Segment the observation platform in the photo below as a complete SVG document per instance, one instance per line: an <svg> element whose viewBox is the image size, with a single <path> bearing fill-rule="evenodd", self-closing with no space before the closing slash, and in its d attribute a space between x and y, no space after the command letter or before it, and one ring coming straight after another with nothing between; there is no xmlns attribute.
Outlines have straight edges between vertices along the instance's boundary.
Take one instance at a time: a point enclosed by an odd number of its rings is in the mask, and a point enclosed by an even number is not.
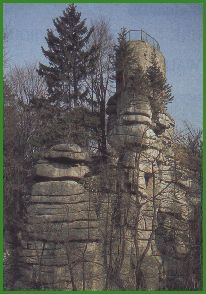
<svg viewBox="0 0 206 294"><path fill-rule="evenodd" d="M157 40L143 30L142 29L140 30L129 30L126 35L127 35L127 40L130 41L137 41L139 40L145 42L149 44L153 47L159 51L160 51L160 46Z"/></svg>

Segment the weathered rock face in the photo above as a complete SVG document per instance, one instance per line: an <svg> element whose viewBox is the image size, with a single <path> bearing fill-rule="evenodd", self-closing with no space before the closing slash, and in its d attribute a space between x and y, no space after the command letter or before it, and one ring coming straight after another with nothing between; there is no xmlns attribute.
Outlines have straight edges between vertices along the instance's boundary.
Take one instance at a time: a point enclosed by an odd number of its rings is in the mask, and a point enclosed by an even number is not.
<svg viewBox="0 0 206 294"><path fill-rule="evenodd" d="M155 50L156 57L158 65L160 68L161 72L165 75L166 75L166 68L165 59L163 55L159 50L155 49L151 45L144 41L138 40L134 40L136 41L130 41L131 46L133 46L135 53L135 55L137 59L136 63L139 64L145 71L151 64L151 58L153 50Z"/></svg>
<svg viewBox="0 0 206 294"><path fill-rule="evenodd" d="M39 162L35 167L35 172L36 176L41 177L47 179L47 178L58 179L63 179L61 178L68 179L74 179L78 180L80 179L89 173L89 169L87 166L83 165L78 165L71 167L67 165L59 163L50 163L49 161L45 161L43 162Z"/></svg>
<svg viewBox="0 0 206 294"><path fill-rule="evenodd" d="M168 113L160 113L154 122L149 98L132 93L127 87L121 91L117 88L117 93L109 99L107 108L108 120L108 138L110 154L110 160L98 168L99 172L95 174L92 169L93 163L87 151L74 144L62 144L54 146L44 153L41 160L35 165L35 174L36 182L33 186L29 204L27 208L27 219L21 239L21 246L19 250L19 257L22 288L28 288L34 287L44 289L86 290L90 289L95 290L141 290L184 289L185 282L187 273L185 269L190 246L190 231L189 224L194 216L194 208L192 199L188 200L188 191L194 184L188 170L183 169L176 159L173 147L174 121ZM132 44L135 48L137 55L137 60L144 70L150 65L149 61L153 48L144 42L138 41ZM165 67L164 58L161 53L157 52L158 62L163 73L165 74Z"/></svg>
<svg viewBox="0 0 206 294"><path fill-rule="evenodd" d="M78 145L61 144L53 147L43 155L43 159L38 162L35 167L35 174L38 181L33 186L29 205L27 209L27 221L25 224L21 245L19 249L20 272L22 276L21 280L24 286L30 288L34 286L45 289L76 289L78 290L99 288L99 281L97 276L98 264L98 252L97 248L100 237L98 227L97 218L92 199L92 195L84 188L84 180L87 176L90 170L87 164L90 160L88 153L83 151Z"/></svg>
<svg viewBox="0 0 206 294"><path fill-rule="evenodd" d="M117 164L118 175L117 182L116 200L113 200L119 208L126 212L127 218L123 212L119 217L119 227L114 234L117 241L113 249L118 251L118 258L122 259L122 266L118 270L119 279L124 286L130 285L130 289L145 289L149 290L168 289L184 289L184 281L186 280L185 261L189 253L190 243L189 233L190 231L189 224L193 217L193 208L188 198L187 192L192 182L187 171L183 171L176 160L172 146L173 142L174 122L167 113L160 114L156 123L152 122L151 108L148 99L143 97L137 97L137 104L123 93L124 97L123 102L129 106L120 109L113 126L109 131L109 142L115 149L119 157ZM121 234L128 236L121 253L124 258L120 257ZM112 284L111 288L118 289L118 284ZM113 263L113 271L117 271L117 266ZM133 282L130 281L133 272ZM126 222L125 226L121 225Z"/></svg>
<svg viewBox="0 0 206 294"><path fill-rule="evenodd" d="M116 259L111 266L113 272L117 273L119 282L114 283L110 282L110 287L117 290L121 285L123 289L145 289L149 290L170 289L184 289L187 278L186 263L190 248L190 223L194 216L194 207L188 197L188 189L191 189L192 181L189 171L184 171L178 163L173 149L174 131L174 120L166 113L160 113L157 119L153 121L150 103L148 98L132 94L128 87L121 91L117 88L117 92L108 102L108 141L115 150L118 157L117 162L117 177L116 194L113 194L115 206L114 211L121 211L118 216L118 222L114 231L113 254L116 254ZM151 53L151 47L149 51L143 47L150 47L139 41L132 44L137 50L137 61L145 70L149 62L144 62L145 56ZM164 58L159 53L158 60L161 70L165 74ZM122 235L126 236L126 241L122 242Z"/></svg>

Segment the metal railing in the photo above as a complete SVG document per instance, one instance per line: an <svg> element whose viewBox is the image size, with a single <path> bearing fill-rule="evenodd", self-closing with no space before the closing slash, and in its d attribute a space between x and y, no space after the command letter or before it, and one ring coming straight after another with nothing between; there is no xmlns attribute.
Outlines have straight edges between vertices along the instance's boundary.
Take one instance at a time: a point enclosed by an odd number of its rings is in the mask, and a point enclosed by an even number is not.
<svg viewBox="0 0 206 294"><path fill-rule="evenodd" d="M129 30L127 33L127 37L128 41L131 41L140 40L148 43L153 47L160 51L160 46L158 42L157 43L156 39L151 36L147 33L145 32L141 29L142 30Z"/></svg>

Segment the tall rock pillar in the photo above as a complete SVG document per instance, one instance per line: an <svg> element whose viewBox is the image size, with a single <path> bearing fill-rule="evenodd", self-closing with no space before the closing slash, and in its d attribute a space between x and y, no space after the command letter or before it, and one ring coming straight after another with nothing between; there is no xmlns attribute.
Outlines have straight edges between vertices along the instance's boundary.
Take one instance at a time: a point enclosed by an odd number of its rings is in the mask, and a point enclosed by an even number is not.
<svg viewBox="0 0 206 294"><path fill-rule="evenodd" d="M36 183L33 185L32 192L27 210L27 218L21 240L21 246L19 249L19 256L21 279L24 288L28 288L77 290L98 289L102 287L99 283L100 279L99 275L101 271L98 267L98 243L100 239L96 214L93 204L92 198L92 194L84 188L84 180L89 174L90 170L89 166L91 161L87 152L82 150L78 145L72 144L60 144L53 147L43 154L42 159L38 161L35 167L35 171Z"/></svg>
<svg viewBox="0 0 206 294"><path fill-rule="evenodd" d="M192 217L192 211L184 185L189 185L188 183L182 184L183 172L179 173L180 169L176 160L173 148L174 121L167 112L160 113L154 121L149 97L140 95L130 88L130 84L123 87L117 83L117 92L108 100L108 140L110 145L115 151L117 158L117 183L115 204L113 209L116 219L115 239L113 252L119 257L119 263L113 263L112 268L119 280L119 284L128 289L144 289L148 290L171 289L173 284L179 289L184 288L183 282L185 278L184 269L185 265L184 260L188 255L189 247L188 241L189 229L189 221ZM154 49L159 67L163 74L166 75L165 62L164 57L159 50L159 46L154 46L146 40L130 41L130 45L135 49L136 64L141 66L144 71L150 65L151 55ZM118 288L118 282L113 284L110 288Z"/></svg>

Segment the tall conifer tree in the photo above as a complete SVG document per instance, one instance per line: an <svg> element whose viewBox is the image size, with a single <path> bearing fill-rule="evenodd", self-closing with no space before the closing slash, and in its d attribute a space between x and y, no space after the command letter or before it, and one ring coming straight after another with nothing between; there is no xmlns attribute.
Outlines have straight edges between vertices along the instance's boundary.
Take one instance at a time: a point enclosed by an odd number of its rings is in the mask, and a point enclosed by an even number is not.
<svg viewBox="0 0 206 294"><path fill-rule="evenodd" d="M136 59L135 58L133 47L132 47L127 39L127 30L126 28L122 28L120 33L119 34L118 39L118 43L115 47L116 58L115 61L116 76L117 88L119 84L120 86L121 84L121 88L124 89L128 82L129 77L132 75L132 72L134 68L133 66Z"/></svg>
<svg viewBox="0 0 206 294"><path fill-rule="evenodd" d="M77 12L75 4L71 4L63 11L63 15L53 20L56 32L50 29L48 30L46 39L48 47L47 50L42 47L43 54L49 61L49 65L39 64L39 69L38 71L40 75L45 77L48 88L50 102L57 106L69 109L83 104L86 99L87 93L87 89L84 82L89 72L92 70L95 59L95 50L94 46L89 49L87 47L91 35L94 29L92 28L88 30L85 23L85 19L81 21L81 13Z"/></svg>
<svg viewBox="0 0 206 294"><path fill-rule="evenodd" d="M171 88L172 88L167 82L166 78L161 71L159 66L158 66L156 54L154 49L152 53L151 60L151 66L147 68L146 75L148 84L148 88L150 93L149 98L150 96L150 101L153 112L153 115L154 119L157 117L158 113L164 111L166 108L168 103L172 102L174 98L172 95Z"/></svg>

